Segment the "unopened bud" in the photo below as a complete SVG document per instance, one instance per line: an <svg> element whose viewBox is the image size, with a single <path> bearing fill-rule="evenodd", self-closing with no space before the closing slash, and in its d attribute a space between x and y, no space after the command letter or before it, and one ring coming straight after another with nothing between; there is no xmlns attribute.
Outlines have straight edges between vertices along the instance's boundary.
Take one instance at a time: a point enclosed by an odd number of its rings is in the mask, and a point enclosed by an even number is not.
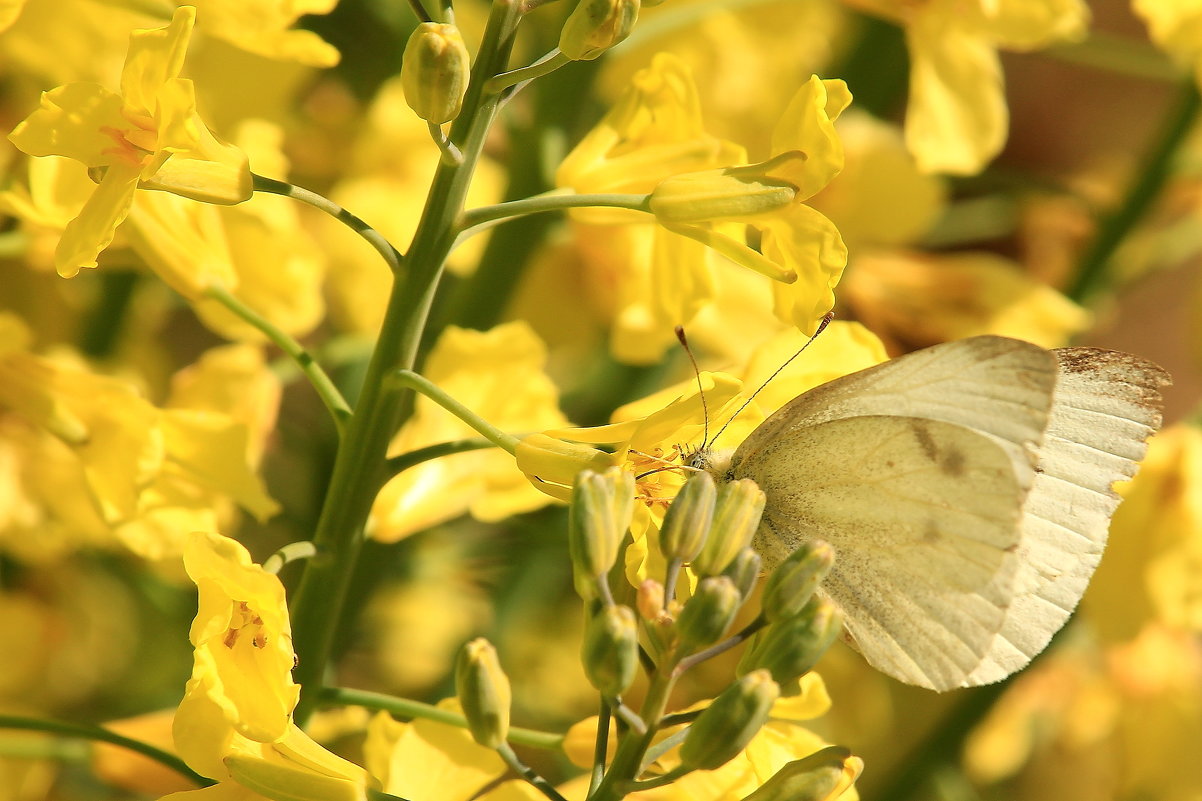
<svg viewBox="0 0 1202 801"><path fill-rule="evenodd" d="M863 769L863 761L842 746L829 746L801 759L790 762L783 766L763 785L741 801L833 801L849 788Z"/></svg>
<svg viewBox="0 0 1202 801"><path fill-rule="evenodd" d="M739 665L739 671L762 669L769 670L774 680L783 685L809 672L833 642L842 627L841 616L831 602L815 596L800 613L772 624L766 631L760 632L749 647Z"/></svg>
<svg viewBox="0 0 1202 801"><path fill-rule="evenodd" d="M592 685L607 699L621 695L633 682L638 668L638 625L633 610L625 606L615 605L601 608L588 622L582 646L582 661L586 675Z"/></svg>
<svg viewBox="0 0 1202 801"><path fill-rule="evenodd" d="M508 734L511 700L511 693L509 680L501 668L494 648L485 638L478 638L466 644L460 652L456 666L456 690L465 717L474 740L479 744L488 748L496 748L504 742Z"/></svg>
<svg viewBox="0 0 1202 801"><path fill-rule="evenodd" d="M640 615L644 620L651 621L658 619L664 611L664 585L654 579L646 579L638 586L636 598L636 606Z"/></svg>
<svg viewBox="0 0 1202 801"><path fill-rule="evenodd" d="M637 21L640 5L639 0L580 0L564 24L559 41L559 50L572 61L592 60L627 38Z"/></svg>
<svg viewBox="0 0 1202 801"><path fill-rule="evenodd" d="M779 687L766 670L759 670L747 674L725 690L700 715L688 730L680 749L681 765L691 769L713 770L723 765L742 751L768 719L773 705L779 696Z"/></svg>
<svg viewBox="0 0 1202 801"><path fill-rule="evenodd" d="M787 167L794 162L804 162L806 156L798 151L789 151L765 163L674 175L660 182L651 193L649 201L650 208L660 222L678 224L749 218L786 209L796 201L797 188L780 173L782 167Z"/></svg>
<svg viewBox="0 0 1202 801"><path fill-rule="evenodd" d="M694 595L686 602L676 624L681 651L687 653L715 642L723 636L731 624L742 602L742 597L732 581L725 576L704 578L699 582Z"/></svg>
<svg viewBox="0 0 1202 801"><path fill-rule="evenodd" d="M771 623L797 615L809 602L820 582L830 570L835 558L833 548L824 541L815 540L803 543L783 562L770 575L765 585L762 604L765 616Z"/></svg>
<svg viewBox="0 0 1202 801"><path fill-rule="evenodd" d="M408 40L404 53L401 71L401 82L406 101L419 117L435 125L448 122L458 117L467 88L470 70L470 57L465 43L457 27L451 24L424 22L416 27Z"/></svg>
<svg viewBox="0 0 1202 801"><path fill-rule="evenodd" d="M674 499L665 517L660 534L661 550L666 560L678 559L684 562L691 562L699 553L706 539L712 521L716 497L716 489L713 478L707 473L696 473L687 480Z"/></svg>
<svg viewBox="0 0 1202 801"><path fill-rule="evenodd" d="M760 523L766 500L765 495L751 479L740 479L735 481L727 482L718 488L714 515L709 535L700 553L691 566L695 573L702 576L710 576L722 573L742 549L748 546Z"/></svg>
<svg viewBox="0 0 1202 801"><path fill-rule="evenodd" d="M569 547L577 588L586 601L596 597L596 582L604 579L615 563L621 543L629 527L633 513L635 488L633 474L618 467L612 467L601 473L586 471L580 473L573 487L571 506L569 512Z"/></svg>
<svg viewBox="0 0 1202 801"><path fill-rule="evenodd" d="M744 548L737 554L732 562L724 569L723 575L729 576L745 601L754 589L762 567L762 558L753 548Z"/></svg>

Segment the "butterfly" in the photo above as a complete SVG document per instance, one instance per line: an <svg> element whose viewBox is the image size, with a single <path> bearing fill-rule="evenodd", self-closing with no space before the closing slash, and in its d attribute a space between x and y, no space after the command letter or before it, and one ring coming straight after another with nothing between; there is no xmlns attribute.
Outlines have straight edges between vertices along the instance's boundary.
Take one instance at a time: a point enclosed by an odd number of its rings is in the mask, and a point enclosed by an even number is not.
<svg viewBox="0 0 1202 801"><path fill-rule="evenodd" d="M1020 341L996 336L981 336L927 348L831 381L793 399L763 422L731 453L701 451L692 462L722 480L752 478L767 495L766 509L753 543L769 567L814 537L831 543L837 557L820 590L843 612L846 639L875 667L901 681L939 691L996 682L1025 666L1067 621L1101 558L1111 517L1120 501L1111 485L1134 475L1149 438L1161 425L1161 388L1171 382L1162 368L1133 354L1081 347L1048 350Z"/></svg>

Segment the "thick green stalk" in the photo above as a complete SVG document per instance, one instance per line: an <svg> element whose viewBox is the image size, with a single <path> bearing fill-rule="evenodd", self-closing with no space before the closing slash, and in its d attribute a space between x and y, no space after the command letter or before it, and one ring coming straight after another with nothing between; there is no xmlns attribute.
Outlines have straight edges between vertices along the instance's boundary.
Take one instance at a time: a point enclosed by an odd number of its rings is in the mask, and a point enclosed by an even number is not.
<svg viewBox="0 0 1202 801"><path fill-rule="evenodd" d="M444 263L455 236L466 193L498 105L498 97L482 92L487 79L505 70L520 17L520 4L514 0L494 0L470 83L463 114L453 124L450 136L461 148L464 158L461 164L440 163L406 260L404 279L395 282L378 342L367 371L362 392L336 457L323 508L313 540L324 556L308 562L292 600L291 611L298 662L294 675L303 688L295 716L302 725L316 705L362 541L364 527L377 491L386 477L386 449L401 420L413 392L387 379L399 369L412 369Z"/></svg>
<svg viewBox="0 0 1202 801"><path fill-rule="evenodd" d="M628 783L637 779L644 755L651 744L663 718L675 679L675 671L663 666L653 674L641 715L647 730L642 734L628 729L619 745L612 763L593 794L589 796L589 801L619 801L627 795L629 790Z"/></svg>

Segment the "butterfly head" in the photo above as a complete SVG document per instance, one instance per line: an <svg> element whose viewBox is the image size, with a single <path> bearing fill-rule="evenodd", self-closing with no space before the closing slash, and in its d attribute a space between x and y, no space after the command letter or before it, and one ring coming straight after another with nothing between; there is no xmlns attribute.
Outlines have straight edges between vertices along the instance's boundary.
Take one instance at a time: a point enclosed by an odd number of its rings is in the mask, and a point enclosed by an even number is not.
<svg viewBox="0 0 1202 801"><path fill-rule="evenodd" d="M707 472L718 482L729 482L734 478L731 466L732 458L734 453L733 449L715 449L705 444L690 452L684 452L682 462L688 467Z"/></svg>

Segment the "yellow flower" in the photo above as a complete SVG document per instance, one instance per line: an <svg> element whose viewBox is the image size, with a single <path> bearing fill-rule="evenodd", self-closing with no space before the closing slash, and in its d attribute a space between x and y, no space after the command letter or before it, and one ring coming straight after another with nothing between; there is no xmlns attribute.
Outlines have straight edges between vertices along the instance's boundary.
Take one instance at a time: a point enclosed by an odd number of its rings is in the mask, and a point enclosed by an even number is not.
<svg viewBox="0 0 1202 801"><path fill-rule="evenodd" d="M18 148L33 156L59 155L72 158L103 174L100 183L75 220L68 224L56 253L56 269L66 278L74 275L82 268L96 266L96 256L110 244L116 229L129 213L136 188L160 189L210 203L239 203L251 197L251 180L246 158L239 150L216 139L196 114L193 84L179 77L195 17L195 9L187 5L176 10L170 27L133 32L118 95L92 82L66 84L43 94L40 108L15 128L9 137Z"/></svg>
<svg viewBox="0 0 1202 801"><path fill-rule="evenodd" d="M370 773L382 783L382 791L414 801L467 801L506 772L505 764L495 751L476 744L467 729L423 719L403 724L382 711L374 717L369 725L364 750L365 763ZM446 699L438 705L442 708L458 712L459 708L455 699Z"/></svg>
<svg viewBox="0 0 1202 801"><path fill-rule="evenodd" d="M905 127L906 142L923 171L956 174L975 174L1001 150L1006 138L1008 121L998 49L1026 51L1084 36L1090 14L1083 0L1004 0L1000 2L949 0L847 0L851 4L904 25L911 62L909 99Z"/></svg>
<svg viewBox="0 0 1202 801"><path fill-rule="evenodd" d="M1132 9L1147 25L1151 39L1171 55L1188 65L1194 72L1195 80L1202 83L1202 38L1199 34L1199 25L1202 21L1202 5L1188 0L1132 0Z"/></svg>
<svg viewBox="0 0 1202 801"><path fill-rule="evenodd" d="M206 33L226 40L240 48L269 58L295 62L316 67L331 67L339 62L338 50L311 31L292 27L302 15L327 14L336 6L338 0L204 0L202 23Z"/></svg>
<svg viewBox="0 0 1202 801"><path fill-rule="evenodd" d="M546 349L524 322L512 322L485 332L450 327L443 333L422 370L425 377L503 431L524 432L559 426L566 422L558 409L556 388L543 371ZM375 501L370 525L373 538L389 543L467 512L479 520L494 521L547 504L547 497L531 487L509 454L495 450L482 450L430 460L406 470L386 484ZM476 431L425 397L417 400L415 412L394 438L389 453L397 455L442 442L476 436Z"/></svg>
<svg viewBox="0 0 1202 801"><path fill-rule="evenodd" d="M262 448L264 414L271 419L279 389L265 374L260 355L257 367L243 363L240 384L251 387L245 371L257 372L259 406L238 421L225 410L182 402L169 408L156 408L128 383L93 373L69 359L38 356L28 350L29 334L16 318L0 314L0 406L25 425L51 434L58 442L34 437L16 426L11 430L22 457L31 461L23 480L30 497L42 499L15 528L19 532L45 514L70 526L79 523L87 541L106 531L144 558L159 559L179 553L181 536L191 527L216 524L218 514L230 499L264 520L277 509L252 468ZM70 499L90 498L92 509L78 508ZM233 381L237 370L226 372L211 381ZM56 470L40 463L40 455L47 455ZM66 486L74 489L56 497Z"/></svg>
<svg viewBox="0 0 1202 801"><path fill-rule="evenodd" d="M1090 324L1092 315L1060 293L1028 276L1020 266L1003 257L987 253L963 253L928 256L907 252L869 252L855 259L843 287L842 297L858 318L898 350L907 350L982 334L1012 336L1047 347L1061 347Z"/></svg>

